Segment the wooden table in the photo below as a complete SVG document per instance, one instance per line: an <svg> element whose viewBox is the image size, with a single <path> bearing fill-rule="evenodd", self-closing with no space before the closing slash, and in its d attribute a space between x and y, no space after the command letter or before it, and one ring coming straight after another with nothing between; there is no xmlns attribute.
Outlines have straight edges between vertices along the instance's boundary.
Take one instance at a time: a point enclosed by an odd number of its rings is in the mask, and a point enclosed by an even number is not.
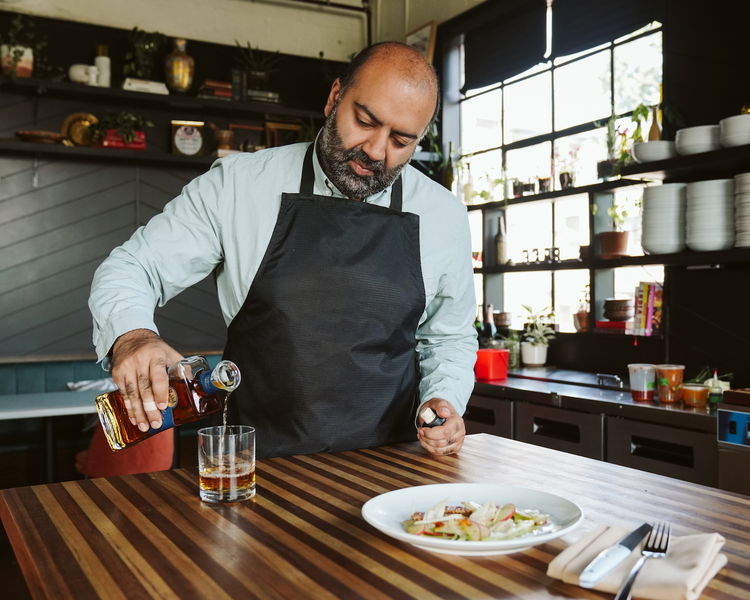
<svg viewBox="0 0 750 600"><path fill-rule="evenodd" d="M470 559L429 553L382 535L363 520L359 509L366 500L386 491L419 484L451 482L506 482L555 492L579 502L587 517L571 537L603 522L631 527L655 518L672 521L675 535L717 531L726 537L729 562L704 592L703 598L748 599L750 587L750 498L485 434L469 436L459 456L430 457L415 443L348 452L269 459L258 462L258 494L253 502L215 507L198 500L196 473L185 470L42 485L0 491L0 514L29 587L34 598L75 599L203 598L344 599L431 598L612 598L608 595L551 580L545 574L548 563L565 545L563 538L516 554Z"/></svg>

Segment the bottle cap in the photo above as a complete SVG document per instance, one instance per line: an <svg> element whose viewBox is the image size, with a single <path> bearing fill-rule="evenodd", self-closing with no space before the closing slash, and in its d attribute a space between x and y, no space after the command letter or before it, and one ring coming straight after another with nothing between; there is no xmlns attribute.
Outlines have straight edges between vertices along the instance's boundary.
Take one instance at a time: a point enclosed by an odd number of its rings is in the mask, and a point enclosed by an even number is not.
<svg viewBox="0 0 750 600"><path fill-rule="evenodd" d="M103 44L100 44L96 46L96 56L108 56L108 46Z"/></svg>

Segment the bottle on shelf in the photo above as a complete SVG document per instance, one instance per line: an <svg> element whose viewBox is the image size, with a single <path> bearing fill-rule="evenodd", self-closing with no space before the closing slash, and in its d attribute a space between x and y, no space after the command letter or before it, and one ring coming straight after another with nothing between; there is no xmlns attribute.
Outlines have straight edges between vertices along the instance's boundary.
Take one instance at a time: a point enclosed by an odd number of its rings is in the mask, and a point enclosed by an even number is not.
<svg viewBox="0 0 750 600"><path fill-rule="evenodd" d="M652 122L649 130L648 137L648 141L657 141L661 140L661 131L659 123L659 117L656 105L652 109Z"/></svg>
<svg viewBox="0 0 750 600"><path fill-rule="evenodd" d="M97 86L102 87L110 87L111 83L111 60L108 54L108 46L106 45L100 44L96 46L96 56L94 60L94 64L97 68Z"/></svg>
<svg viewBox="0 0 750 600"><path fill-rule="evenodd" d="M494 308L492 304L487 304L484 317L483 337L487 340L493 340L497 334L497 329L494 320Z"/></svg>
<svg viewBox="0 0 750 600"><path fill-rule="evenodd" d="M119 450L133 445L167 429L197 420L219 412L226 408L226 402L230 394L239 386L241 379L240 371L234 363L226 360L219 362L215 368L211 369L206 359L199 356L192 356L181 360L168 368L169 384L168 406L162 412L162 426L157 429L151 428L144 432L130 422L121 392L117 390L97 396L96 401L97 412L106 438L112 450Z"/></svg>
<svg viewBox="0 0 750 600"><path fill-rule="evenodd" d="M712 379L709 388L709 398L708 398L710 406L714 406L721 402L723 398L723 390L717 375L717 371L714 370Z"/></svg>
<svg viewBox="0 0 750 600"><path fill-rule="evenodd" d="M462 187L463 202L467 205L472 205L474 202L474 189L470 163L467 163L466 168L465 180Z"/></svg>
<svg viewBox="0 0 750 600"><path fill-rule="evenodd" d="M495 251L496 265L501 266L507 264L506 236L505 218L502 213L498 218L497 223L497 231L494 238Z"/></svg>
<svg viewBox="0 0 750 600"><path fill-rule="evenodd" d="M179 38L175 38L173 51L167 56L165 61L166 83L170 91L177 93L185 93L189 91L192 85L194 70L194 59L186 53L186 47L187 43L185 39Z"/></svg>

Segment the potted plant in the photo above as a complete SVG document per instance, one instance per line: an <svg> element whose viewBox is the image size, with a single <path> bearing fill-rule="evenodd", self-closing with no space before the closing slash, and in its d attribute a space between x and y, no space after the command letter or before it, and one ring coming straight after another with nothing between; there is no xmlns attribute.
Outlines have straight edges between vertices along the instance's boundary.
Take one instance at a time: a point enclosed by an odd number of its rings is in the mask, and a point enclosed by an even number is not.
<svg viewBox="0 0 750 600"><path fill-rule="evenodd" d="M590 284L586 284L584 288L582 297L579 299L577 312L573 314L573 320L576 331L581 332L589 331L590 327L589 325L590 311Z"/></svg>
<svg viewBox="0 0 750 600"><path fill-rule="evenodd" d="M611 218L612 227L611 231L600 232L596 235L599 246L599 254L602 259L614 258L627 255L627 250L629 233L623 229L626 220L629 214L626 207L613 200L613 204L607 210L607 215ZM598 205L594 204L592 208L592 213L596 214Z"/></svg>
<svg viewBox="0 0 750 600"><path fill-rule="evenodd" d="M0 36L0 62L3 74L15 77L30 78L33 72L35 36L33 20L25 18L19 14L12 19L9 29Z"/></svg>
<svg viewBox="0 0 750 600"><path fill-rule="evenodd" d="M146 148L145 128L154 126L152 122L137 114L127 111L112 112L110 111L96 123L92 124L88 130L92 146L132 149L142 150Z"/></svg>
<svg viewBox="0 0 750 600"><path fill-rule="evenodd" d="M125 61L123 65L123 76L147 80L152 80L157 59L157 53L160 52L165 42L165 36L158 32L147 32L136 27L134 27L130 34L130 41L131 47L125 54Z"/></svg>
<svg viewBox="0 0 750 600"><path fill-rule="evenodd" d="M574 146L568 150L567 155L563 156L556 152L555 159L556 157L555 165L559 172L558 177L561 189L567 189L575 185L575 172L578 160L579 146Z"/></svg>
<svg viewBox="0 0 750 600"><path fill-rule="evenodd" d="M554 313L549 307L535 313L529 305L521 305L527 314L524 328L521 334L521 360L526 367L536 367L543 366L546 362L549 341L555 337L555 332L551 325L554 319Z"/></svg>
<svg viewBox="0 0 750 600"><path fill-rule="evenodd" d="M248 41L244 47L235 39L235 43L238 49L236 60L238 67L246 73L246 82L249 89L254 90L269 91L270 74L277 70L277 66L283 59L278 51L271 53L260 51L256 46L255 50Z"/></svg>

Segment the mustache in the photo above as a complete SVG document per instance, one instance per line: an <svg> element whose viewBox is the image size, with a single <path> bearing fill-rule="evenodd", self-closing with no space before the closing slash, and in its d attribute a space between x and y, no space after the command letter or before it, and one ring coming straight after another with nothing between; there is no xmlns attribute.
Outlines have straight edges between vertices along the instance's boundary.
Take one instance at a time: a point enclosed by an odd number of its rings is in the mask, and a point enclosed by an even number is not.
<svg viewBox="0 0 750 600"><path fill-rule="evenodd" d="M384 169L385 165L384 161L374 161L362 150L361 146L358 146L345 151L344 156L344 160L355 160L361 164L366 168L373 171L375 173L381 173Z"/></svg>

